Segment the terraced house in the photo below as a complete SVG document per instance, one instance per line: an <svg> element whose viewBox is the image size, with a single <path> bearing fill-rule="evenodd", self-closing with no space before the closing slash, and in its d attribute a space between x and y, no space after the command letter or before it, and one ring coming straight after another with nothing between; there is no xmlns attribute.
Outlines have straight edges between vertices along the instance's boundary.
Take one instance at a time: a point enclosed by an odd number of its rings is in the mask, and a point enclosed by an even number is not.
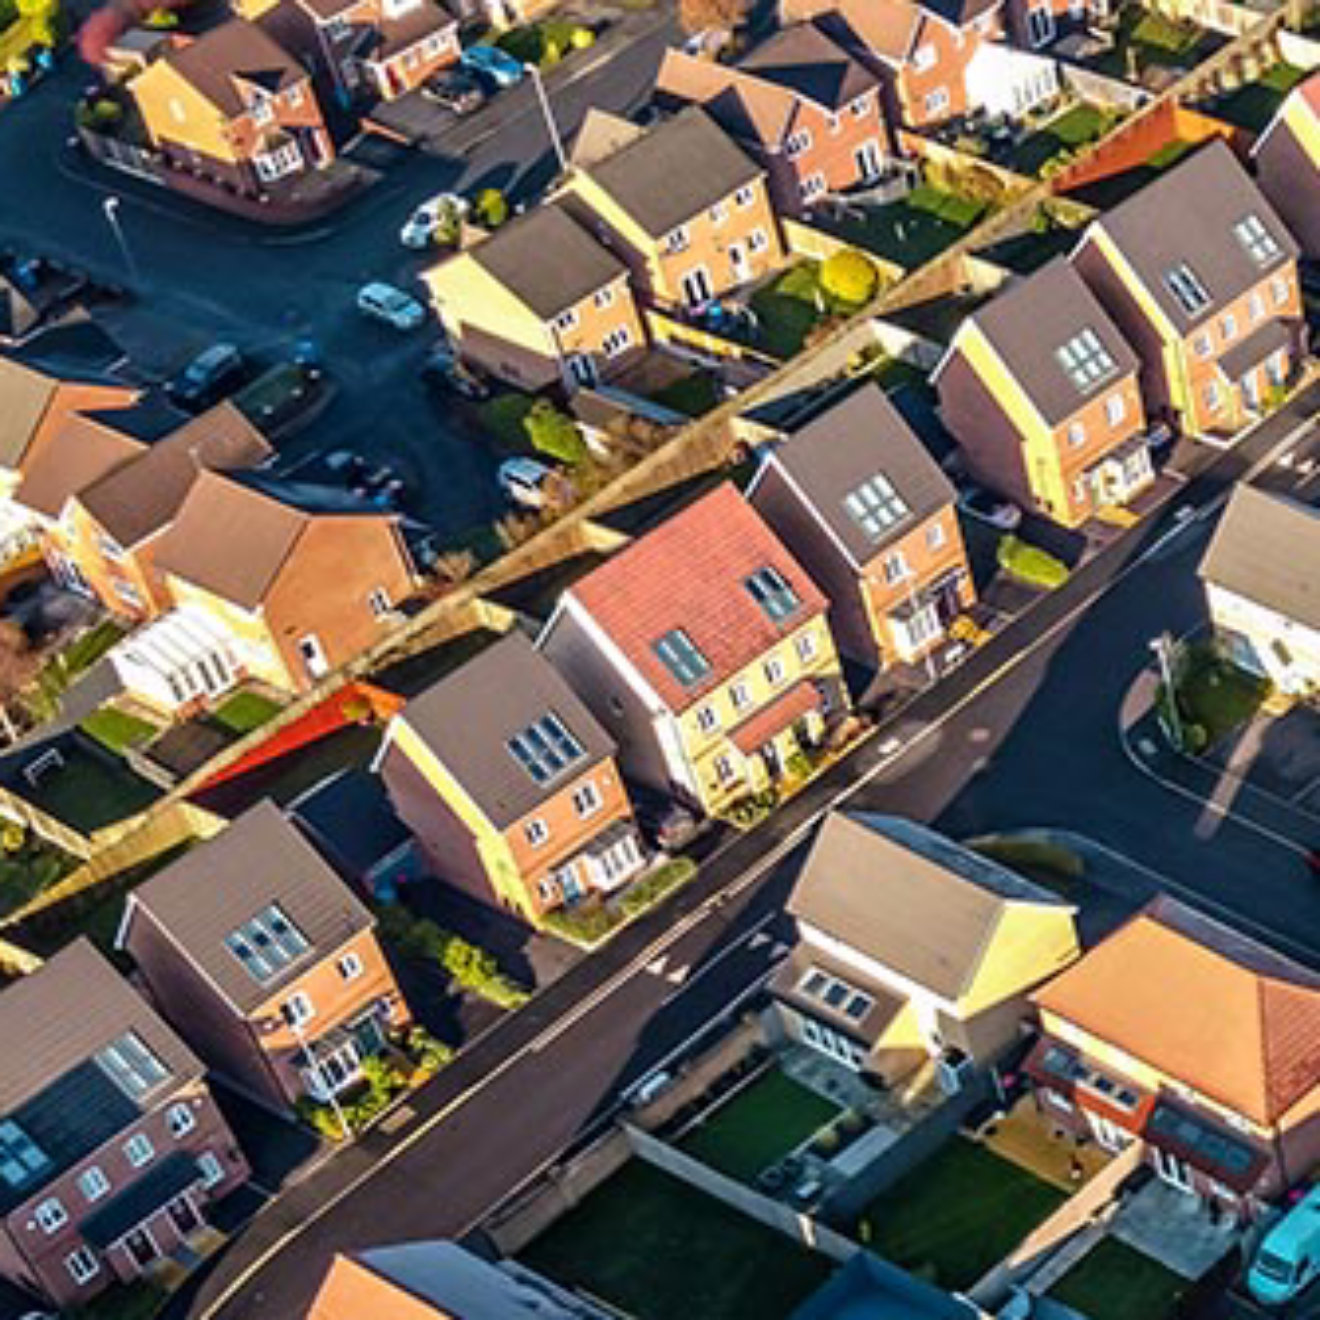
<svg viewBox="0 0 1320 1320"><path fill-rule="evenodd" d="M1304 327L1297 269L1298 245L1268 201L1221 140L1215 139L1090 225L1071 260L1142 361L1142 386L1148 413L1172 418L1188 434L1228 436L1264 414L1293 376L1304 354Z"/></svg>
<svg viewBox="0 0 1320 1320"><path fill-rule="evenodd" d="M246 1181L249 1168L207 1086L201 1061L84 937L0 993L0 1041L7 1062L0 1074L0 1277L46 1297L65 1315L117 1281L130 1281L185 1259L209 1231L205 1216L211 1204Z"/></svg>
<svg viewBox="0 0 1320 1320"><path fill-rule="evenodd" d="M547 203L506 224L487 239L441 262L422 274L438 318L465 360L514 386L532 391L553 384L572 388L595 385L629 363L646 345L645 331L631 289L628 267L558 205Z"/></svg>
<svg viewBox="0 0 1320 1320"><path fill-rule="evenodd" d="M830 628L842 653L862 664L880 668L915 664L948 641L949 626L976 598L955 509L955 492L950 482L878 385L869 383L833 405L779 443L767 446L761 466L747 490L747 498L830 599Z"/></svg>
<svg viewBox="0 0 1320 1320"><path fill-rule="evenodd" d="M711 814L774 783L792 768L797 754L819 743L828 718L846 709L847 697L827 616L828 602L806 572L731 484L724 484L664 522L565 591L538 644L618 743L620 762L626 774Z"/></svg>
<svg viewBox="0 0 1320 1320"><path fill-rule="evenodd" d="M375 763L397 812L417 838L435 874L486 902L497 904L536 924L553 909L617 889L639 872L646 858L615 756L614 741L559 674L522 633L515 631L409 702L391 722Z"/></svg>
<svg viewBox="0 0 1320 1320"><path fill-rule="evenodd" d="M784 261L784 251L763 168L740 149L702 108L691 107L646 131L595 108L589 112L570 156L570 171L558 198L563 207L629 266L639 295L662 306L698 307L777 268Z"/></svg>
<svg viewBox="0 0 1320 1320"><path fill-rule="evenodd" d="M1154 481L1139 381L1140 361L1110 316L1074 269L1061 257L1020 283L1010 285L962 322L947 352L933 374L944 423L959 443L969 469L980 481L1029 509L1038 509L1066 526L1079 526L1105 507L1125 504Z"/></svg>
<svg viewBox="0 0 1320 1320"><path fill-rule="evenodd" d="M385 1048L390 1031L405 1029L412 1017L374 934L375 917L277 807L267 799L245 813L217 836L192 850L130 894L115 943L132 957L155 1002L179 1032L227 1083L272 1110L288 1110L304 1095L323 1102L360 1082L362 1062Z"/></svg>

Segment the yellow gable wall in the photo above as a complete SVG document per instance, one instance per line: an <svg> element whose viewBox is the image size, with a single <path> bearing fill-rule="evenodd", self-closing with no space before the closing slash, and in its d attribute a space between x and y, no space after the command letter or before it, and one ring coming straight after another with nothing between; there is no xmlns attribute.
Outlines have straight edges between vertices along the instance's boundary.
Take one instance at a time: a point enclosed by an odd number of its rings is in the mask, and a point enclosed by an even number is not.
<svg viewBox="0 0 1320 1320"><path fill-rule="evenodd" d="M1077 959L1080 953L1072 910L1024 903L1007 905L992 937L991 945L968 992L959 1001L960 1014L969 1017L1035 987Z"/></svg>
<svg viewBox="0 0 1320 1320"><path fill-rule="evenodd" d="M284 690L295 691L296 687L282 661L264 619L260 614L247 611L201 587L169 574L167 581L168 594L178 606L192 605L205 611L225 628L238 644L240 661L249 673Z"/></svg>
<svg viewBox="0 0 1320 1320"><path fill-rule="evenodd" d="M663 272L658 257L657 241L587 173L574 169L567 180L566 190L576 195L644 259L650 283L657 291L664 292Z"/></svg>
<svg viewBox="0 0 1320 1320"><path fill-rule="evenodd" d="M1290 97L1283 115L1284 123L1306 152L1312 162L1320 169L1320 121L1304 102L1300 95L1295 94Z"/></svg>
<svg viewBox="0 0 1320 1320"><path fill-rule="evenodd" d="M179 143L215 159L237 163L238 157L225 132L227 121L224 115L163 59L157 61L130 82L130 90L138 106L151 139L157 146L163 141Z"/></svg>
<svg viewBox="0 0 1320 1320"><path fill-rule="evenodd" d="M422 276L439 317L451 333L460 338L463 325L476 327L539 354L556 357L557 349L543 321L501 282L491 275L469 255L464 252L424 272Z"/></svg>

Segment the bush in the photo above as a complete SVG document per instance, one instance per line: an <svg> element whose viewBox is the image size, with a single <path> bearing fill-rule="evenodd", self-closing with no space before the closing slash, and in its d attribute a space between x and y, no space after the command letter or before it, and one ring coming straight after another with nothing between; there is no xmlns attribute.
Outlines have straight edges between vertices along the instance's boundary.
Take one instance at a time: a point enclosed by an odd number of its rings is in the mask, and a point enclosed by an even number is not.
<svg viewBox="0 0 1320 1320"><path fill-rule="evenodd" d="M696 863L685 857L678 857L664 864L632 885L623 896L620 906L626 915L633 916L652 907L670 892L690 881L697 871Z"/></svg>
<svg viewBox="0 0 1320 1320"><path fill-rule="evenodd" d="M854 249L849 249L834 254L823 262L819 274L819 283L824 292L841 303L857 306L868 302L875 294L879 281L879 273L874 263L864 254Z"/></svg>
<svg viewBox="0 0 1320 1320"><path fill-rule="evenodd" d="M1011 867L1033 868L1071 879L1081 878L1085 870L1084 858L1070 849L1047 840L1027 837L1011 838L992 838L974 841L970 846L978 853Z"/></svg>
<svg viewBox="0 0 1320 1320"><path fill-rule="evenodd" d="M619 922L619 918L601 903L568 909L558 909L545 915L544 920L546 928L573 942L592 945L605 938Z"/></svg>
<svg viewBox="0 0 1320 1320"><path fill-rule="evenodd" d="M576 25L572 30L569 41L572 48L578 50L587 49L594 45L596 38L595 32L590 28L583 25Z"/></svg>
<svg viewBox="0 0 1320 1320"><path fill-rule="evenodd" d="M6 821L0 831L0 845L5 853L13 854L22 850L26 841L26 832L24 827L21 823L13 821Z"/></svg>
<svg viewBox="0 0 1320 1320"><path fill-rule="evenodd" d="M1047 589L1057 588L1068 580L1069 570L1061 561L1038 547L1033 546L1011 533L1003 537L998 544L996 556L999 566L1010 575L1027 584Z"/></svg>
<svg viewBox="0 0 1320 1320"><path fill-rule="evenodd" d="M798 750L793 753L786 759L785 768L790 776L799 779L805 779L811 774L812 762L810 758L804 751Z"/></svg>
<svg viewBox="0 0 1320 1320"><path fill-rule="evenodd" d="M539 452L558 460L571 467L579 465L587 457L587 447L578 428L571 417L560 411L547 399L538 399L523 420L524 427L534 448Z"/></svg>
<svg viewBox="0 0 1320 1320"><path fill-rule="evenodd" d="M150 11L143 21L146 27L156 30L171 30L177 27L180 21L178 12L161 6Z"/></svg>
<svg viewBox="0 0 1320 1320"><path fill-rule="evenodd" d="M529 992L500 971L493 955L444 929L429 919L415 919L400 904L390 904L381 909L378 918L378 928L383 937L405 956L432 960L440 964L459 986L502 1008L516 1008L527 1001Z"/></svg>
<svg viewBox="0 0 1320 1320"><path fill-rule="evenodd" d="M503 193L497 188L487 188L478 193L473 204L475 218L479 224L488 229L496 229L507 220L509 212L508 202Z"/></svg>

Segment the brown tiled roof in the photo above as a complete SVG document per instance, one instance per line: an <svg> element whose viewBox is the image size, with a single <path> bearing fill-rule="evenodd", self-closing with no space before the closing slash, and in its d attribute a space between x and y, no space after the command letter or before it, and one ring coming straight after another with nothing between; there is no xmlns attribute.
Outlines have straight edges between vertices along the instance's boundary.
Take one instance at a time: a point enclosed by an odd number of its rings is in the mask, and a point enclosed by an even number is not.
<svg viewBox="0 0 1320 1320"><path fill-rule="evenodd" d="M570 163L576 167L587 169L645 135L644 130L628 120L596 107L591 107L587 112L573 142L570 154Z"/></svg>
<svg viewBox="0 0 1320 1320"><path fill-rule="evenodd" d="M821 26L838 40L845 34L851 39L844 43L855 55L869 55L888 65L897 65L907 57L922 16L920 8L907 0L843 0L839 3L816 4L813 0L805 0L804 16L808 13L819 13Z"/></svg>
<svg viewBox="0 0 1320 1320"><path fill-rule="evenodd" d="M0 358L0 464L11 469L17 469L37 428L60 387L58 380L7 358Z"/></svg>
<svg viewBox="0 0 1320 1320"><path fill-rule="evenodd" d="M1172 900L1162 897L1034 995L1037 1006L1263 1126L1273 1124L1320 1085L1320 977L1263 945Z"/></svg>
<svg viewBox="0 0 1320 1320"><path fill-rule="evenodd" d="M28 461L15 498L22 505L52 518L58 517L67 499L119 467L146 453L147 446L142 442L84 416L74 414L55 429Z"/></svg>
<svg viewBox="0 0 1320 1320"><path fill-rule="evenodd" d="M807 99L829 110L841 110L859 96L877 87L875 78L814 23L788 25L756 46L736 65L739 72Z"/></svg>
<svg viewBox="0 0 1320 1320"><path fill-rule="evenodd" d="M456 26L455 20L443 7L428 0L422 0L421 4L397 18L385 17L379 26L381 44L371 52L372 58L384 60L409 49L432 34L443 32Z"/></svg>
<svg viewBox="0 0 1320 1320"><path fill-rule="evenodd" d="M272 95L307 79L307 71L271 37L258 26L243 19L233 18L183 46L171 50L161 58L209 101L229 117L244 113L246 106L239 90L239 82L249 82Z"/></svg>
<svg viewBox="0 0 1320 1320"><path fill-rule="evenodd" d="M787 634L826 609L826 599L801 567L732 484L725 484L680 511L576 583L568 592L582 604L672 710L682 710L737 673ZM710 664L708 675L688 688L681 685L653 650L656 642L674 628L684 631ZM792 615L778 624L768 617L745 584L760 567L776 568L801 602Z"/></svg>

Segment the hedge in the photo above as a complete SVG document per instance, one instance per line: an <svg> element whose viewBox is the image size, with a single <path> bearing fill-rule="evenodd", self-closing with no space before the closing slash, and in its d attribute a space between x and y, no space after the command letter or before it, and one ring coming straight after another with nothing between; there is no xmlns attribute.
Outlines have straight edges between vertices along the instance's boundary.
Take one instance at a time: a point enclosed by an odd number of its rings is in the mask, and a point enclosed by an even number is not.
<svg viewBox="0 0 1320 1320"><path fill-rule="evenodd" d="M1060 560L1042 549L1031 545L1014 535L1010 534L1003 537L998 544L996 557L999 565L1005 572L1025 583L1047 589L1060 587L1068 580L1069 570Z"/></svg>

